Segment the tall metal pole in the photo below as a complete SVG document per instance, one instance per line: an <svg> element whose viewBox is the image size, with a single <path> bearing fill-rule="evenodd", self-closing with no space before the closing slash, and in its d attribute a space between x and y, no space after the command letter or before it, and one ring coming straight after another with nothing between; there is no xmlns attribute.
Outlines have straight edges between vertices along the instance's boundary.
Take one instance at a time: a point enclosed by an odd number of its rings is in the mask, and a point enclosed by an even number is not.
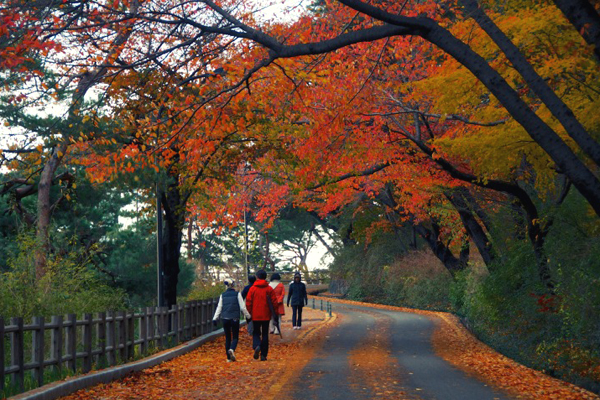
<svg viewBox="0 0 600 400"><path fill-rule="evenodd" d="M157 215L156 219L157 223L157 302L157 306L161 307L165 305L164 296L164 276L163 248L162 244L163 240L163 223L162 216L161 195L160 193L158 180L157 178L156 189L156 211Z"/></svg>
<svg viewBox="0 0 600 400"><path fill-rule="evenodd" d="M244 226L245 252L244 250L245 256L245 266L247 275L246 277L247 279L250 275L250 270L248 262L248 228L247 213L246 206L244 203Z"/></svg>

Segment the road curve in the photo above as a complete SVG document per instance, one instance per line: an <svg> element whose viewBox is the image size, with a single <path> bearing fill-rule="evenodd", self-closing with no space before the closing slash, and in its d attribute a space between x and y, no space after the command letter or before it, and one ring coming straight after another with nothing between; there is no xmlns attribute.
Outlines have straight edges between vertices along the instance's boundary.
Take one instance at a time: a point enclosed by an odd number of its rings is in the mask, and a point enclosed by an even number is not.
<svg viewBox="0 0 600 400"><path fill-rule="evenodd" d="M336 303L334 310L340 319L339 325L328 332L322 348L304 368L299 377L286 393L292 399L313 399L342 400L354 399L441 400L507 400L514 397L493 388L455 368L434 353L430 342L435 323L423 315Z"/></svg>

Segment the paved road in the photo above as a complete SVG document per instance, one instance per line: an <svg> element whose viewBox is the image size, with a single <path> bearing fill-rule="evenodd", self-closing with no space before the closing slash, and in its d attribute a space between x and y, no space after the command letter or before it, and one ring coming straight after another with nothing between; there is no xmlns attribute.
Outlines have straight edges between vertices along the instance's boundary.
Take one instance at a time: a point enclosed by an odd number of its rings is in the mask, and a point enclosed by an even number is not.
<svg viewBox="0 0 600 400"><path fill-rule="evenodd" d="M339 326L330 331L323 347L305 367L300 377L288 393L293 399L325 399L330 400L369 399L478 400L511 399L507 395L493 389L453 367L434 353L429 339L435 325L427 318L421 315L334 303L334 310L341 318Z"/></svg>

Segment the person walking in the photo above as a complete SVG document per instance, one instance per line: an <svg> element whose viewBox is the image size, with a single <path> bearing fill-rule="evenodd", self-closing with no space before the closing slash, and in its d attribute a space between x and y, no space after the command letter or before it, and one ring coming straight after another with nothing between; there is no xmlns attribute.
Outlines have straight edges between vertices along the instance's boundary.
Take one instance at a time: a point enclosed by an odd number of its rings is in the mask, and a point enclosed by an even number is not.
<svg viewBox="0 0 600 400"><path fill-rule="evenodd" d="M285 289L284 285L280 282L281 278L280 273L273 273L269 284L273 289L277 297L277 304L273 304L276 311L277 315L272 316L270 327L270 333L280 334L279 329L281 329L281 320L283 315L285 315L284 299L285 295Z"/></svg>
<svg viewBox="0 0 600 400"><path fill-rule="evenodd" d="M247 296L249 290L252 286L256 280L256 276L252 275L249 275L248 278L248 285L246 285L243 289L241 293L243 299L245 300Z"/></svg>
<svg viewBox="0 0 600 400"><path fill-rule="evenodd" d="M302 312L303 306L308 304L308 299L307 295L306 286L301 280L301 275L299 271L294 274L294 280L289 286L287 301L287 306L289 307L291 302L292 310L292 321L293 329L301 329L302 323Z"/></svg>
<svg viewBox="0 0 600 400"><path fill-rule="evenodd" d="M222 321L225 334L225 345L227 362L236 361L235 352L239 338L240 318L240 314L243 312L248 321L251 319L251 315L248 311L241 294L234 289L234 282L231 278L224 281L226 288L225 292L220 295L218 304L213 319L213 323L216 327L219 317Z"/></svg>
<svg viewBox="0 0 600 400"><path fill-rule="evenodd" d="M252 316L253 324L253 339L254 359L258 359L260 354L261 361L266 361L269 347L269 325L272 315L271 308L276 312L277 297L274 291L266 281L267 273L261 269L256 272L257 279L248 292L246 299L246 306L249 312Z"/></svg>
<svg viewBox="0 0 600 400"><path fill-rule="evenodd" d="M247 296L249 290L252 286L256 280L256 276L254 275L249 275L248 278L248 282L249 284L244 287L241 293L243 299L245 300ZM253 336L253 322L254 321L250 320L247 323L247 332L249 336Z"/></svg>

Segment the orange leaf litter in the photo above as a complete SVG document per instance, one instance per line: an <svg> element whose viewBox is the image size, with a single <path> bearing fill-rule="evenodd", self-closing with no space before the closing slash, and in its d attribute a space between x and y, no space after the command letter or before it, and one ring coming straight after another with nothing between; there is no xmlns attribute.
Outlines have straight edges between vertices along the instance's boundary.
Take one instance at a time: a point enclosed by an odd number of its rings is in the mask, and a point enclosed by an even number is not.
<svg viewBox="0 0 600 400"><path fill-rule="evenodd" d="M251 340L244 327L240 333L240 341L236 352L237 362L227 363L224 350L224 338L207 343L193 352L111 383L99 385L62 398L62 400L181 399L223 399L235 398L268 400L285 398L287 389L291 387L304 367L322 346L326 331L335 329L334 317L323 324L324 313L305 308L306 330L298 331L284 328L284 340L271 336L268 362L260 362L252 359ZM600 399L597 395L571 384L550 377L540 372L525 367L498 353L472 336L453 314L335 299L329 299L333 302L373 307L379 309L416 313L427 316L437 324L432 339L435 351L453 365L495 387L505 389L520 399L559 400ZM401 387L402 379L395 360L389 352L388 320L377 316L377 330L373 340L356 348L349 356L353 386L359 389L370 389L376 399L416 400L416 396L407 394ZM289 325L289 312L283 322Z"/></svg>

